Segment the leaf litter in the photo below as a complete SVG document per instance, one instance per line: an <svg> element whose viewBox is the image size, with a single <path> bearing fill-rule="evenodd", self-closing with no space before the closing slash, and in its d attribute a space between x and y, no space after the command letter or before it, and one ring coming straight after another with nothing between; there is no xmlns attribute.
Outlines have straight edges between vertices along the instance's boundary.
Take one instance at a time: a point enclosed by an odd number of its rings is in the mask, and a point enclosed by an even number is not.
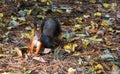
<svg viewBox="0 0 120 74"><path fill-rule="evenodd" d="M120 12L119 7L120 7L119 3L120 1L119 0L113 1L115 0L104 0L106 1L100 0L83 0L85 1L79 0L74 0L76 1L70 0L55 1L49 0L30 0L32 1L24 0L16 0L12 2L11 1L1 0L0 3L0 57L0 73L3 74L35 74L33 73L42 74L77 74L81 73L86 74L110 74L108 73L115 74L119 74L120 72L120 62L119 64L120 58L120 46L120 31L119 33L120 24L119 26L120 21L119 12ZM42 19L47 16L53 16L59 18L59 20L62 26L62 30L63 30L61 38L61 42L59 45L49 49L45 49L45 54L44 54L37 56L28 55L29 51L29 45L31 37L35 34L34 33L32 22L33 23L36 19L39 24L41 24ZM14 53L13 51L15 51L15 55Z"/></svg>

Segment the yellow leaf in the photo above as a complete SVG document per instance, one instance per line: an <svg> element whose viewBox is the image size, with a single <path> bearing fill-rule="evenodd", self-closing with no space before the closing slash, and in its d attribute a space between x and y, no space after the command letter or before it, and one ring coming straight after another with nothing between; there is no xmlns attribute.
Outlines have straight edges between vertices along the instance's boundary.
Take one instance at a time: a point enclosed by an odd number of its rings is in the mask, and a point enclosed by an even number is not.
<svg viewBox="0 0 120 74"><path fill-rule="evenodd" d="M75 49L78 45L77 44L73 44L72 49L72 50L74 53Z"/></svg>
<svg viewBox="0 0 120 74"><path fill-rule="evenodd" d="M111 27L110 26L109 31L114 32L113 28Z"/></svg>
<svg viewBox="0 0 120 74"><path fill-rule="evenodd" d="M79 45L75 44L68 44L63 47L64 48L66 52L71 53L71 52L75 52L75 48Z"/></svg>
<svg viewBox="0 0 120 74"><path fill-rule="evenodd" d="M80 52L74 52L75 57L76 56L79 56L80 54Z"/></svg>
<svg viewBox="0 0 120 74"><path fill-rule="evenodd" d="M79 19L77 16L76 20L78 23L78 24L82 25L83 23L82 19L83 20L80 16Z"/></svg>
<svg viewBox="0 0 120 74"><path fill-rule="evenodd" d="M68 53L71 53L71 51L66 49L64 50Z"/></svg>
<svg viewBox="0 0 120 74"><path fill-rule="evenodd" d="M106 41L106 45L112 45L112 42L110 41Z"/></svg>
<svg viewBox="0 0 120 74"><path fill-rule="evenodd" d="M103 70L103 66L101 64L97 64L97 66L95 66L95 70Z"/></svg>
<svg viewBox="0 0 120 74"><path fill-rule="evenodd" d="M94 16L100 17L102 14L100 12L96 12L95 14L94 12Z"/></svg>
<svg viewBox="0 0 120 74"><path fill-rule="evenodd" d="M70 49L71 48L70 45L66 45L65 44L64 49Z"/></svg>
<svg viewBox="0 0 120 74"><path fill-rule="evenodd" d="M41 2L47 2L47 0L41 0Z"/></svg>
<svg viewBox="0 0 120 74"><path fill-rule="evenodd" d="M24 34L26 35L26 38L30 38L32 36L28 33Z"/></svg>
<svg viewBox="0 0 120 74"><path fill-rule="evenodd" d="M84 48L86 48L90 43L90 41L85 39L83 39L82 42Z"/></svg>
<svg viewBox="0 0 120 74"><path fill-rule="evenodd" d="M30 33L26 33L25 35L27 38L31 38L34 34L34 29L32 29Z"/></svg>
<svg viewBox="0 0 120 74"><path fill-rule="evenodd" d="M106 27L110 26L109 25L107 21L103 20L101 24L102 25Z"/></svg>
<svg viewBox="0 0 120 74"><path fill-rule="evenodd" d="M95 3L96 3L96 0L91 0L88 2Z"/></svg>
<svg viewBox="0 0 120 74"><path fill-rule="evenodd" d="M3 16L3 13L0 13L0 18L4 17Z"/></svg>
<svg viewBox="0 0 120 74"><path fill-rule="evenodd" d="M34 33L34 29L31 30L31 34L33 37Z"/></svg>
<svg viewBox="0 0 120 74"><path fill-rule="evenodd" d="M107 8L111 5L107 3L103 3L103 7L106 8Z"/></svg>
<svg viewBox="0 0 120 74"><path fill-rule="evenodd" d="M31 9L27 11L27 15L30 15L32 11Z"/></svg>
<svg viewBox="0 0 120 74"><path fill-rule="evenodd" d="M67 45L66 45L63 47L67 53L71 53L71 45L69 44Z"/></svg>

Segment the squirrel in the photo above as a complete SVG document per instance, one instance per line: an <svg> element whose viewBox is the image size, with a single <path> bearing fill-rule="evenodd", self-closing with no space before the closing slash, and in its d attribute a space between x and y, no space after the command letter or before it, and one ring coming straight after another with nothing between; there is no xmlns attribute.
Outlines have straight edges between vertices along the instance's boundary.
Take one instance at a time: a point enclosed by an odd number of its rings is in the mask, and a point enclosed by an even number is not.
<svg viewBox="0 0 120 74"><path fill-rule="evenodd" d="M35 54L38 54L40 51L42 47L47 47L48 48L52 47L53 41L56 37L57 39L61 32L61 26L57 19L53 18L45 18L40 26L40 30L37 30L37 23L34 23L34 27L35 31L34 36L32 38L30 45L30 52L33 53L34 47L36 47L36 51Z"/></svg>

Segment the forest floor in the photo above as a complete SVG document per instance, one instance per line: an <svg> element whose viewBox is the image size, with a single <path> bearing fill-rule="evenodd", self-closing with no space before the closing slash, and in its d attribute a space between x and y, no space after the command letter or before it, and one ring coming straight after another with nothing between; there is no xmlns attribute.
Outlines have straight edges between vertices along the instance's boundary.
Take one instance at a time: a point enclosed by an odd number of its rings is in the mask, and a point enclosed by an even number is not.
<svg viewBox="0 0 120 74"><path fill-rule="evenodd" d="M73 0L59 0L51 1L53 0L48 0L48 2L45 0L27 0L15 0L17 1L11 0L1 0L0 3L0 74L120 74L120 1L118 0ZM32 56L34 55L29 54L29 48L30 40L34 33L33 22L36 21L40 25L44 18L47 17L52 17L50 16L57 18L61 24L62 32L60 36L60 41L59 45L56 45L52 48L49 49L53 50L49 53L45 54L41 54L37 56Z"/></svg>

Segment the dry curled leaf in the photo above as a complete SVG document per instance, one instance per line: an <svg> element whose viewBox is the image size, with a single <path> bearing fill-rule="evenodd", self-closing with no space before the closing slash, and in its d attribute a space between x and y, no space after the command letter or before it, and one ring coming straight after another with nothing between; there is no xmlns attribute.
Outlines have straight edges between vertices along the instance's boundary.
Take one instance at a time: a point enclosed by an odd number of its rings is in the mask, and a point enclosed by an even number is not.
<svg viewBox="0 0 120 74"><path fill-rule="evenodd" d="M47 61L41 57L33 57L33 59L38 61L41 62L45 63Z"/></svg>
<svg viewBox="0 0 120 74"><path fill-rule="evenodd" d="M17 47L16 46L15 51L16 51L18 56L21 57L22 57L22 51Z"/></svg>
<svg viewBox="0 0 120 74"><path fill-rule="evenodd" d="M75 48L79 45L75 44L68 44L63 47L64 48L66 52L71 53L71 52L75 52Z"/></svg>

